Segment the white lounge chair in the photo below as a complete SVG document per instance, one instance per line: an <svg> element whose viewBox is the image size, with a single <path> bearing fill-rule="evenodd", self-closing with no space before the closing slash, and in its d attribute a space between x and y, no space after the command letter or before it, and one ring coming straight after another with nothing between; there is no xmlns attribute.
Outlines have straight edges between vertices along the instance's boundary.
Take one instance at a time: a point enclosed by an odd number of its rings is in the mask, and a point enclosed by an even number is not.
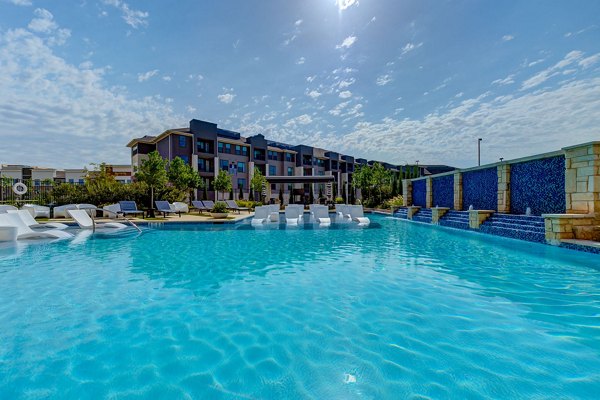
<svg viewBox="0 0 600 400"><path fill-rule="evenodd" d="M91 204L78 204L76 205L78 210L84 210L92 217L96 216L96 212L97 208L95 205Z"/></svg>
<svg viewBox="0 0 600 400"><path fill-rule="evenodd" d="M287 205L285 209L284 216L285 214L286 223L289 225L297 225L300 221L300 216L298 210L298 208L293 205Z"/></svg>
<svg viewBox="0 0 600 400"><path fill-rule="evenodd" d="M61 217L65 218L69 215L67 215L67 210L75 210L78 208L76 204L68 204L66 205L58 206L54 208L54 218L58 218Z"/></svg>
<svg viewBox="0 0 600 400"><path fill-rule="evenodd" d="M55 229L44 231L34 231L22 220L20 215L16 213L8 213L4 214L0 214L0 226L11 226L17 228L17 239L45 238L56 239L63 239L72 238L71 234L64 231Z"/></svg>
<svg viewBox="0 0 600 400"><path fill-rule="evenodd" d="M50 208L48 207L35 204L26 204L21 207L21 210L26 210L30 212L34 218L42 217L47 218L51 217L50 216Z"/></svg>
<svg viewBox="0 0 600 400"><path fill-rule="evenodd" d="M68 228L68 225L61 223L55 223L51 222L47 223L39 223L36 221L28 210L8 210L8 214L18 214L25 224L31 228L44 227L63 230Z"/></svg>
<svg viewBox="0 0 600 400"><path fill-rule="evenodd" d="M252 226L253 225L261 225L268 221L270 210L268 206L260 206L255 208L255 214L251 221Z"/></svg>
<svg viewBox="0 0 600 400"><path fill-rule="evenodd" d="M67 210L68 214L74 219L81 229L90 229L94 228L94 222L88 213L84 210ZM96 229L109 228L114 228L119 229L126 228L126 225L116 222L108 222L106 223L96 223Z"/></svg>
<svg viewBox="0 0 600 400"><path fill-rule="evenodd" d="M271 205L265 206L269 208L269 221L274 222L278 222L279 220L279 212L280 208L278 204L273 204L275 205Z"/></svg>
<svg viewBox="0 0 600 400"><path fill-rule="evenodd" d="M364 216L364 212L363 207L362 205L352 205L354 206L349 206L350 208L350 213L352 220L358 222L360 226L370 225L370 220L369 218Z"/></svg>
<svg viewBox="0 0 600 400"><path fill-rule="evenodd" d="M175 210L180 213L189 213L189 208L187 204L182 202L175 202L172 204Z"/></svg>
<svg viewBox="0 0 600 400"><path fill-rule="evenodd" d="M313 210L313 216L314 220L322 226L327 226L331 225L331 219L330 219L328 207L324 205L314 205Z"/></svg>
<svg viewBox="0 0 600 400"><path fill-rule="evenodd" d="M351 220L350 209L351 206L343 204L336 204L335 206L336 214L343 219L346 219Z"/></svg>
<svg viewBox="0 0 600 400"><path fill-rule="evenodd" d="M107 205L102 208L103 212L103 217L115 217L121 210L121 209L119 204L109 204L111 205Z"/></svg>
<svg viewBox="0 0 600 400"><path fill-rule="evenodd" d="M7 213L8 210L19 210L15 207L10 205L0 205L0 213Z"/></svg>

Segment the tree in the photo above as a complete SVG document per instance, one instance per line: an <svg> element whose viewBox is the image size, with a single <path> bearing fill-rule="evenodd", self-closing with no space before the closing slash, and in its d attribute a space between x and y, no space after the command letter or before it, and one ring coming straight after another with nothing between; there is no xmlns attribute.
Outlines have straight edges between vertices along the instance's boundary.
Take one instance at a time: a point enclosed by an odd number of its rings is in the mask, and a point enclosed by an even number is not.
<svg viewBox="0 0 600 400"><path fill-rule="evenodd" d="M229 200L233 200L234 198L234 194L233 185L231 185L229 196Z"/></svg>
<svg viewBox="0 0 600 400"><path fill-rule="evenodd" d="M254 167L254 171L250 184L252 191L262 193L263 187L265 187L267 183L266 179L262 174L259 169L255 168Z"/></svg>
<svg viewBox="0 0 600 400"><path fill-rule="evenodd" d="M217 176L213 184L214 188L216 192L222 192L222 198L224 198L224 193L231 190L232 189L232 185L231 178L227 172L223 170L221 170Z"/></svg>
<svg viewBox="0 0 600 400"><path fill-rule="evenodd" d="M208 191L209 183L208 181L204 181L203 184L203 191L202 200L208 200Z"/></svg>
<svg viewBox="0 0 600 400"><path fill-rule="evenodd" d="M372 167L371 182L371 187L373 188L373 192L377 194L376 201L374 205L378 205L382 204L384 195L390 193L391 171L387 170L382 164L378 163L374 163Z"/></svg>
<svg viewBox="0 0 600 400"><path fill-rule="evenodd" d="M186 164L180 157L176 157L169 164L168 178L173 186L182 192L186 193L190 201L193 200L195 190L202 187L204 183L198 172L194 170L190 165Z"/></svg>
<svg viewBox="0 0 600 400"><path fill-rule="evenodd" d="M238 186L239 191L238 200L243 200L243 187L240 183Z"/></svg>
<svg viewBox="0 0 600 400"><path fill-rule="evenodd" d="M280 184L279 193L279 199L281 207L283 207L284 201L283 184Z"/></svg>
<svg viewBox="0 0 600 400"><path fill-rule="evenodd" d="M135 174L136 180L147 184L150 189L151 194L150 199L150 216L154 218L154 193L156 189L161 188L166 185L167 181L166 162L157 151L153 151L148 154L148 159L142 161L142 162Z"/></svg>
<svg viewBox="0 0 600 400"><path fill-rule="evenodd" d="M107 203L111 203L119 200L118 197L121 192L121 185L109 171L105 163L98 164L100 165L92 164L95 168L90 171L86 170L85 181L85 186L88 196L88 202L99 205Z"/></svg>
<svg viewBox="0 0 600 400"><path fill-rule="evenodd" d="M360 189L363 199L370 198L370 193L372 178L372 170L370 166L366 165L359 165L355 170L352 179L352 183L353 189Z"/></svg>

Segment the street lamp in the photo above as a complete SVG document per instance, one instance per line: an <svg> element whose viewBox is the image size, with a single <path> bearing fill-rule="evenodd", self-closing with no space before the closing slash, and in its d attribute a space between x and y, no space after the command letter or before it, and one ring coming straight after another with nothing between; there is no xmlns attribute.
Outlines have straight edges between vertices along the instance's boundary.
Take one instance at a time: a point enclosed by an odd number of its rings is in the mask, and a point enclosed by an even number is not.
<svg viewBox="0 0 600 400"><path fill-rule="evenodd" d="M419 162L419 160L414 161L416 162L417 171L418 175L419 178L420 176L420 170L418 166Z"/></svg>
<svg viewBox="0 0 600 400"><path fill-rule="evenodd" d="M480 158L481 152L480 153L481 148L481 144L482 138L479 138L478 141L478 166L482 165L481 164L481 156Z"/></svg>

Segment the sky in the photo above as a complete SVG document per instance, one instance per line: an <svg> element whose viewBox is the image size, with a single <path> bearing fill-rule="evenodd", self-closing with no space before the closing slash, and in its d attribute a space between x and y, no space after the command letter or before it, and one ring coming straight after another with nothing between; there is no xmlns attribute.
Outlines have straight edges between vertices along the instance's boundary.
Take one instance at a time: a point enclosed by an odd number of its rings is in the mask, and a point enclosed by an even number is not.
<svg viewBox="0 0 600 400"><path fill-rule="evenodd" d="M37 165L61 168L80 168L90 163L130 164L129 139L158 134L169 128L187 127L191 118L207 120L246 136L261 133L271 140L316 146L349 155L394 163L446 164L462 168L477 164L477 138L481 138L482 164L558 150L562 147L600 139L600 1L380 0L227 1L41 0L0 0L0 163Z"/></svg>

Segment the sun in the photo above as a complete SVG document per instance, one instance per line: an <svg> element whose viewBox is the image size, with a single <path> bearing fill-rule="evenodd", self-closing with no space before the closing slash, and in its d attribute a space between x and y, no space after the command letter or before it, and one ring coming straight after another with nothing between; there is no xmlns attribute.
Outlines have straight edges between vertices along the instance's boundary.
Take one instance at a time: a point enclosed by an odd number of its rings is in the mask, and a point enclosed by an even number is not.
<svg viewBox="0 0 600 400"><path fill-rule="evenodd" d="M341 11L345 10L350 7L356 4L357 6L358 4L358 0L336 0L336 1L339 11Z"/></svg>

